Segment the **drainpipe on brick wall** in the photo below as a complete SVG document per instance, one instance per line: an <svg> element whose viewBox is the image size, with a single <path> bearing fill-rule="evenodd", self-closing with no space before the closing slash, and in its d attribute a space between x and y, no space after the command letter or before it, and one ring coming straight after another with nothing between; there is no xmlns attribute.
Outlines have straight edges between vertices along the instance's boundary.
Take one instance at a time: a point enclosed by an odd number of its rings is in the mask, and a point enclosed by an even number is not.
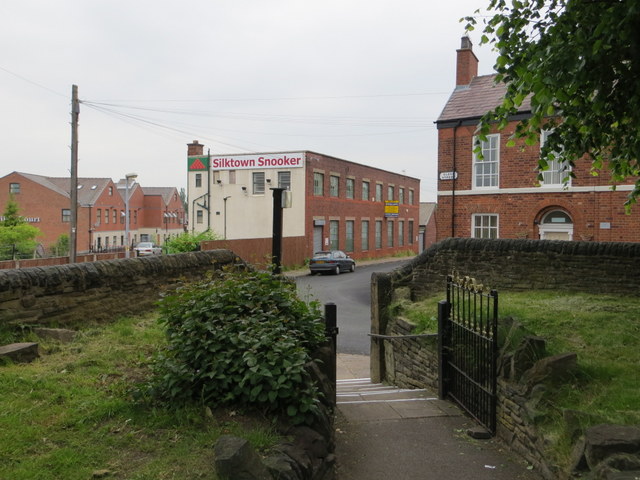
<svg viewBox="0 0 640 480"><path fill-rule="evenodd" d="M460 119L454 127L453 132L453 146L452 150L453 158L453 164L452 168L453 172L452 177L452 190L451 213L451 238L455 237L455 198L457 176L456 163L456 136L457 130L461 124Z"/></svg>

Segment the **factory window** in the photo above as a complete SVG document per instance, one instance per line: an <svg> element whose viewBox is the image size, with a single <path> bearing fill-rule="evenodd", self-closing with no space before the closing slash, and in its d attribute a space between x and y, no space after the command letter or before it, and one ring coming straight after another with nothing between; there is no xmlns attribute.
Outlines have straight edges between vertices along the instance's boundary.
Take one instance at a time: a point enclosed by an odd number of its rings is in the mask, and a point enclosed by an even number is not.
<svg viewBox="0 0 640 480"><path fill-rule="evenodd" d="M323 196L324 194L324 174L315 172L314 175L314 195L319 196Z"/></svg>
<svg viewBox="0 0 640 480"><path fill-rule="evenodd" d="M339 182L340 178L337 176L332 176L334 175L330 176L330 196L333 197L338 197L339 195Z"/></svg>
<svg viewBox="0 0 640 480"><path fill-rule="evenodd" d="M355 181L354 179L348 178L346 180L346 198L350 199L354 199Z"/></svg>

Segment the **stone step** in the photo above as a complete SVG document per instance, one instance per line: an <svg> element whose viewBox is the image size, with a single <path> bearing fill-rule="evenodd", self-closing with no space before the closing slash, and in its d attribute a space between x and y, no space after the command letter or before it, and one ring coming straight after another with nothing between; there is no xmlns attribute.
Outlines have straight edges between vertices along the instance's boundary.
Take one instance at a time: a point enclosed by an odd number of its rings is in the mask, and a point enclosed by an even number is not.
<svg viewBox="0 0 640 480"><path fill-rule="evenodd" d="M373 383L367 378L362 379L338 380L336 395L338 404L357 403L391 402L412 401L425 401L434 399L425 389L403 389L393 386L385 385L378 383Z"/></svg>
<svg viewBox="0 0 640 480"><path fill-rule="evenodd" d="M0 357L5 357L16 363L29 363L39 357L39 348L38 343L28 342L30 343L15 343L3 346L0 346Z"/></svg>
<svg viewBox="0 0 640 480"><path fill-rule="evenodd" d="M446 402L441 401L429 391L422 389L405 389L371 382L369 378L361 378L357 379L338 380L336 388L337 407L348 421L357 423L371 421L392 420L459 415L459 412L451 410Z"/></svg>

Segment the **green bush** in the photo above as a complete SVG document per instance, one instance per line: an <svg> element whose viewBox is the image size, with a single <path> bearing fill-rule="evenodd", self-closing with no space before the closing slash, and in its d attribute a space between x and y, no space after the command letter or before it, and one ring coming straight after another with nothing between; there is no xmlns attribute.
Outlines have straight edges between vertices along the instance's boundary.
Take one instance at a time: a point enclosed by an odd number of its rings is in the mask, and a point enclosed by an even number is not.
<svg viewBox="0 0 640 480"><path fill-rule="evenodd" d="M168 348L158 355L154 364L154 376L146 391L153 398L171 403L200 402L209 406L232 406L256 408L265 412L285 414L295 423L311 422L318 408L318 392L310 382L304 368L310 357L309 353L324 341L324 329L318 303L307 304L297 297L295 284L264 272L228 272L197 284L182 287L174 294L164 297L160 303L160 320L166 328L168 339Z"/></svg>
<svg viewBox="0 0 640 480"><path fill-rule="evenodd" d="M166 250L166 253L180 253L196 251L200 249L200 241L217 240L221 238L210 230L198 233L190 233L186 232L179 235L166 241L164 246Z"/></svg>
<svg viewBox="0 0 640 480"><path fill-rule="evenodd" d="M68 234L61 234L56 241L50 248L50 252L52 256L68 256L69 254L70 239Z"/></svg>

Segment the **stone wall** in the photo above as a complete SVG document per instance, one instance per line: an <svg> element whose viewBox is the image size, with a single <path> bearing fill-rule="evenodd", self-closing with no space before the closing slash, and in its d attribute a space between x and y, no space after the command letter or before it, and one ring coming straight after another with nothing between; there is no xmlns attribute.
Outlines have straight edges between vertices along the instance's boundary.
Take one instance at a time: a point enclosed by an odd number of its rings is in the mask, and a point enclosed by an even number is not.
<svg viewBox="0 0 640 480"><path fill-rule="evenodd" d="M385 366L386 375L385 380L390 383L405 388L427 388L434 391L438 390L438 349L436 337L405 337L411 334L414 326L401 318L397 318L388 325L386 335L391 336L404 337L384 340Z"/></svg>
<svg viewBox="0 0 640 480"><path fill-rule="evenodd" d="M175 288L184 280L199 279L208 272L220 269L224 266L243 262L232 252L227 250L210 251L126 259L121 259L54 266L26 268L0 271L0 322L25 325L58 326L109 320L120 315L138 314L154 307L162 292Z"/></svg>
<svg viewBox="0 0 640 480"><path fill-rule="evenodd" d="M411 289L413 298L419 298L436 293L444 293L446 276L455 270L462 275L469 275L498 290L556 289L597 293L637 293L640 286L640 243L611 243L526 240L493 240L458 238L444 240L427 249L404 268L393 273L391 281L394 285L408 285Z"/></svg>

